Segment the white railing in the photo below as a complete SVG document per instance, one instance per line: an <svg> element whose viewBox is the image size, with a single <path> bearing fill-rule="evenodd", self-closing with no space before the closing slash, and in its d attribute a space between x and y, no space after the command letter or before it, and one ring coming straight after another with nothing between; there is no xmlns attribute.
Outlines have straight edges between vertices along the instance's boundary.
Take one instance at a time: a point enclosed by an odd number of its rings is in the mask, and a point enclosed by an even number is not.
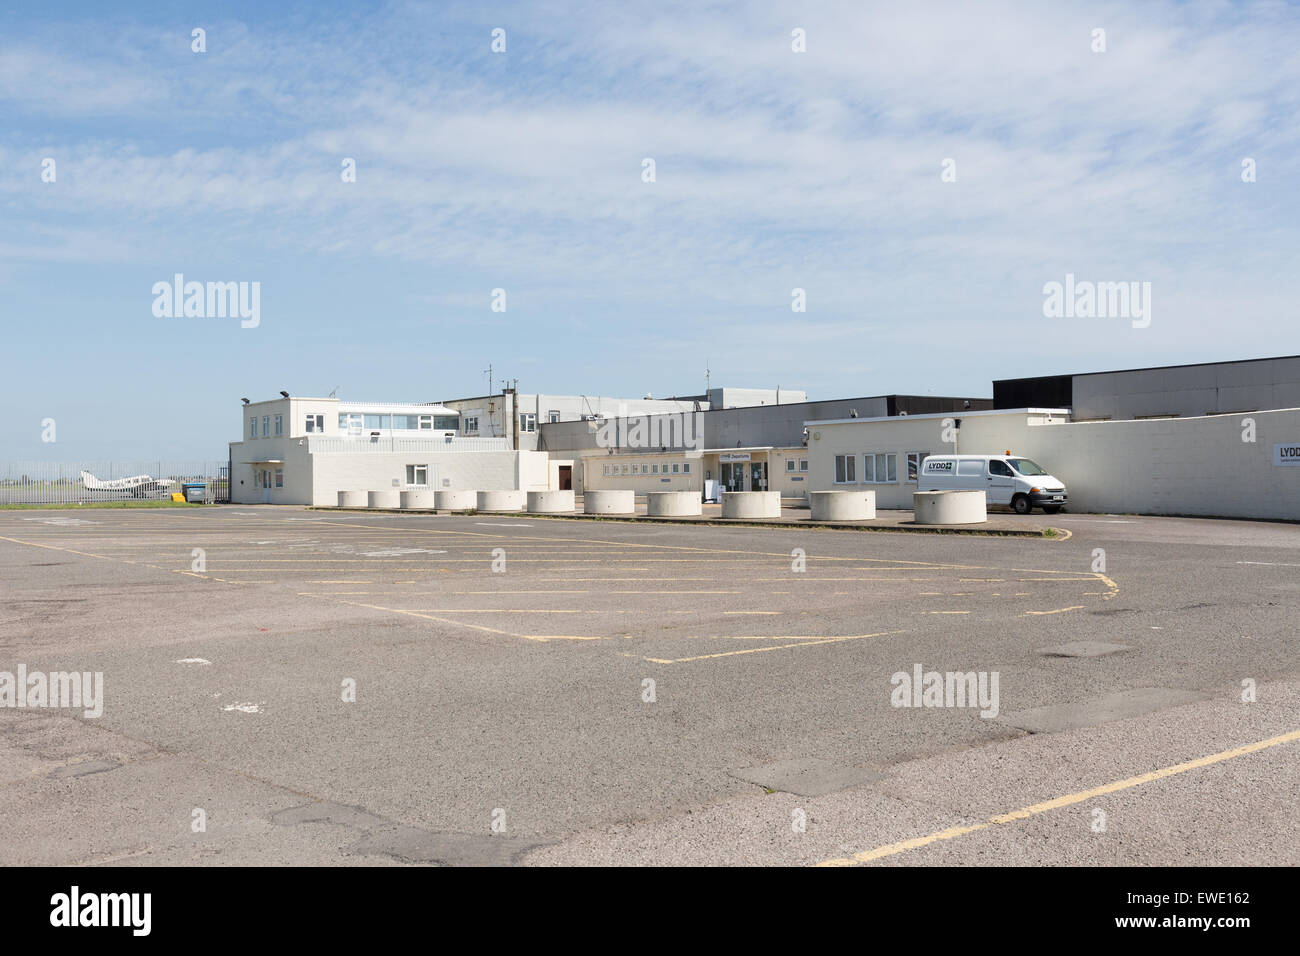
<svg viewBox="0 0 1300 956"><path fill-rule="evenodd" d="M511 451L508 438L480 438L459 436L450 438L397 438L380 436L375 438L365 435L358 437L306 436L308 452L312 454L381 454L432 453L462 453Z"/></svg>

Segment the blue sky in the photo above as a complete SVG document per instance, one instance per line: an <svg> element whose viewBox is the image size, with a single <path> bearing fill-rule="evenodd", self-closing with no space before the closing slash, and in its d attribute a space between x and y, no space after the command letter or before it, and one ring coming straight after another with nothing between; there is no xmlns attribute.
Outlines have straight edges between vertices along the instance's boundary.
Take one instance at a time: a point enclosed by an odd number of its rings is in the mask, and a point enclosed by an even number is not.
<svg viewBox="0 0 1300 956"><path fill-rule="evenodd" d="M4 319L2 458L220 458L240 427L238 398L338 392L347 399L420 401L483 393L488 363L527 391L630 396L700 392L707 358L714 385L802 387L814 399L899 392L988 395L992 378L1300 353L1300 7L1282 3L608 3L459 4L22 4L5 10L0 37L0 311ZM1069 273L1088 280L1152 282L1152 326L1139 330L1123 319L1044 318L1042 286ZM152 286L180 271L188 280L261 282L261 323L251 330L228 318L154 318ZM807 290L807 312L791 313L793 287ZM507 290L507 312L490 311L492 289ZM40 442L44 418L56 419L57 443ZM492 29L506 30L506 53L490 51ZM191 52L193 28L206 30L206 53ZM806 30L806 53L791 51L792 29ZM655 158L656 182L641 182L643 158ZM943 159L956 160L956 182L941 182ZM346 157L357 161L355 184L339 177ZM1257 182L1241 182L1244 158L1255 160ZM1093 29L1106 30L1106 52L1091 51ZM44 158L56 160L56 181L41 182Z"/></svg>

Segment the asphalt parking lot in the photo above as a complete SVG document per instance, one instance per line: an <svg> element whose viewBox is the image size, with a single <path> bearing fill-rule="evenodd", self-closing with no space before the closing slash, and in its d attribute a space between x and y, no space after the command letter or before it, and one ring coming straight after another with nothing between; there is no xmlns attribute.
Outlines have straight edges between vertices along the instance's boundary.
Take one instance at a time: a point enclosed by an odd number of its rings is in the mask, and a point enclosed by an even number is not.
<svg viewBox="0 0 1300 956"><path fill-rule="evenodd" d="M229 506L188 509L0 512L0 670L103 672L103 715L92 719L70 709L0 707L0 863L452 863L980 864L1300 863L1295 843L1300 687L1295 662L1300 526L1248 522L1065 514L1051 520L1072 533L1062 540L771 528L657 525L509 517L335 514L287 507ZM898 706L916 671L983 675L984 699Z"/></svg>

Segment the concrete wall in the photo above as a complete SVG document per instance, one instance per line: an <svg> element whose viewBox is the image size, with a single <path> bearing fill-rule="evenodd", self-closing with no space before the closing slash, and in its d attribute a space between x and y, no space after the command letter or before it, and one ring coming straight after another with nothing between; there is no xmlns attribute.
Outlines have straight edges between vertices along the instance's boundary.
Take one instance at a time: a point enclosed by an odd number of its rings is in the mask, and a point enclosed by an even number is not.
<svg viewBox="0 0 1300 956"><path fill-rule="evenodd" d="M878 508L908 508L915 483L903 480L904 450L928 450L933 453L1000 454L1009 449L1015 454L1031 458L1066 484L1070 495L1069 512L1176 514L1300 520L1300 466L1274 465L1275 444L1300 444L1300 408L1237 415L1134 421L1075 422L1022 412L964 416L956 447L940 442L942 418L893 419L880 423L811 424L822 439L811 442L810 483L816 491L850 487L876 490ZM893 451L899 455L899 480L891 484L834 484L834 454ZM1255 442L1242 442L1245 418L1255 421Z"/></svg>
<svg viewBox="0 0 1300 956"><path fill-rule="evenodd" d="M1121 419L1160 415L1191 417L1214 414L1300 407L1300 356L1244 362L1220 363L1082 375L1073 376L1073 420L1102 418Z"/></svg>
<svg viewBox="0 0 1300 956"><path fill-rule="evenodd" d="M701 491L703 487L703 469L700 456L683 452L639 455L633 454L608 455L604 450L574 458L575 490L632 489L638 496L653 491ZM642 466L658 465L662 469L668 465L668 473L641 474ZM603 470L606 465L619 467L620 473L616 475L604 475ZM623 465L636 469L636 474L622 475L621 470ZM672 464L678 464L679 470L675 475L671 471ZM690 473L680 471L689 463Z"/></svg>

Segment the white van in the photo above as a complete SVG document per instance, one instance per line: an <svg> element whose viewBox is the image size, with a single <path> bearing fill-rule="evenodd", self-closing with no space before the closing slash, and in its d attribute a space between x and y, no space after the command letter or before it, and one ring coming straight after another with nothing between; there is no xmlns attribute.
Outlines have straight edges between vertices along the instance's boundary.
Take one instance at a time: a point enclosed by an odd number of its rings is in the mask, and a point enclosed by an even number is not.
<svg viewBox="0 0 1300 956"><path fill-rule="evenodd" d="M923 459L918 478L918 491L971 490L985 490L987 506L1007 506L1019 514L1029 514L1035 505L1048 514L1055 514L1069 502L1065 485L1030 459L1008 454L1001 456L977 455L934 455Z"/></svg>

